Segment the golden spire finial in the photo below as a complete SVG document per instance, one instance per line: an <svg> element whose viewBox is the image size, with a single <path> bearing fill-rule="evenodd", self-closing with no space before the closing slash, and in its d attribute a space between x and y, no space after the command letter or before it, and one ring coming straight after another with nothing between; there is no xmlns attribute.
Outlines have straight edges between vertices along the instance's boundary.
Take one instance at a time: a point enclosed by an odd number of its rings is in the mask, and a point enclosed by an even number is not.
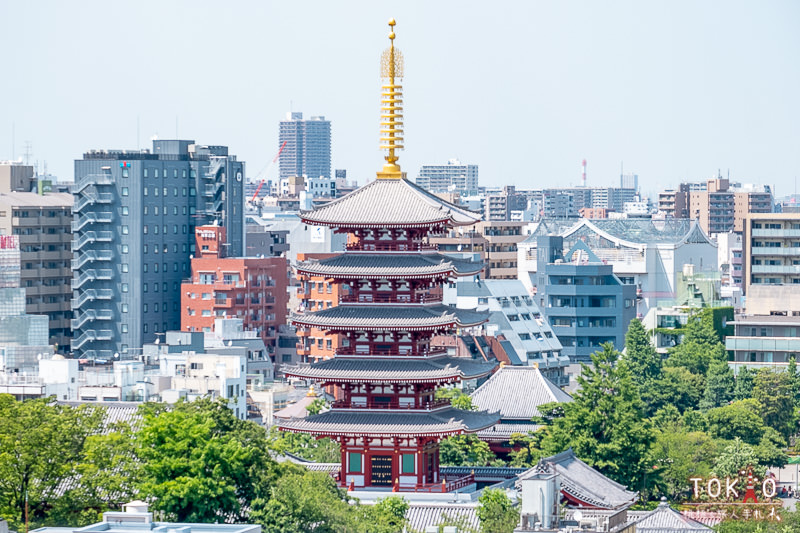
<svg viewBox="0 0 800 533"><path fill-rule="evenodd" d="M396 84L395 78L403 78L403 61L401 52L394 47L395 34L393 30L396 23L394 19L390 19L388 23L390 27L390 47L383 52L381 59L381 77L386 80L382 86L381 113L381 144L380 149L389 151L385 156L386 163L382 171L377 174L378 179L401 179L403 175L397 162L396 150L403 149L402 85Z"/></svg>

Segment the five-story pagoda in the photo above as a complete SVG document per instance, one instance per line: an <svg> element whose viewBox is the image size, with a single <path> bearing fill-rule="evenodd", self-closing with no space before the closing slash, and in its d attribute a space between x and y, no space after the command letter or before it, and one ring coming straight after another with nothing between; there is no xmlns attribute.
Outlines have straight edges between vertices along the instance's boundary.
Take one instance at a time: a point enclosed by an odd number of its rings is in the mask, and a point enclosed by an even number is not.
<svg viewBox="0 0 800 533"><path fill-rule="evenodd" d="M396 150L402 149L402 87L395 81L402 76L402 57L393 45L394 31L389 36L391 44L382 57L382 149L387 150L386 163L376 180L346 196L302 215L303 222L348 233L346 252L331 258L305 262L296 267L299 275L321 277L345 289L338 306L290 317L297 328L316 329L340 336L340 346L334 358L284 369L285 375L311 380L335 390L336 399L329 412L280 422L280 429L336 439L341 445L340 483L350 488L384 487L396 490L453 490L469 483L471 479L443 480L439 472L439 441L450 435L475 432L496 424L498 415L453 409L448 402L435 400L436 387L488 375L493 365L447 355L446 350L429 346L432 335L453 333L456 328L478 325L486 321L486 314L441 305L441 284L452 277L479 274L482 264L443 255L425 243L428 234L456 226L471 225L479 220L479 215L449 203L407 181L397 162Z"/></svg>

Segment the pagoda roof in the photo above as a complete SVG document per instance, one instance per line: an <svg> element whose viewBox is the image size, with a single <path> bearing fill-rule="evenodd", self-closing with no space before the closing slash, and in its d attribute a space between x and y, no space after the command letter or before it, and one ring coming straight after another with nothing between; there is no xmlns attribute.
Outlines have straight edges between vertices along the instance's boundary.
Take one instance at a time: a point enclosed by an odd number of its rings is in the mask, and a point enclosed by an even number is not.
<svg viewBox="0 0 800 533"><path fill-rule="evenodd" d="M382 305L366 306L341 304L335 307L307 314L292 315L290 320L294 325L334 330L426 330L453 327L466 327L478 325L487 320L487 313L471 310L459 309L441 304L429 305Z"/></svg>
<svg viewBox="0 0 800 533"><path fill-rule="evenodd" d="M342 382L404 382L409 383L426 382L455 379L474 379L488 375L495 368L495 364L464 357L441 356L437 357L381 356L336 356L336 357L308 365L299 365L286 367L282 370L285 375L321 381Z"/></svg>
<svg viewBox="0 0 800 533"><path fill-rule="evenodd" d="M338 199L332 201L312 211L301 211L301 219L307 224L346 228L403 227L426 227L439 224L451 226L471 225L480 221L480 215L476 213L448 202L403 178L404 179L378 179Z"/></svg>
<svg viewBox="0 0 800 533"><path fill-rule="evenodd" d="M414 413L388 411L383 412L334 410L301 419L282 420L277 422L280 428L284 430L323 435L388 435L392 436L411 435L427 436L468 433L472 433L493 425L499 418L499 414L475 411L465 411L449 407L440 410Z"/></svg>
<svg viewBox="0 0 800 533"><path fill-rule="evenodd" d="M304 274L319 275L341 278L401 278L424 277L439 275L453 275L460 276L477 274L484 268L482 263L436 253L413 253L405 252L401 254L387 253L358 253L350 252L328 258L303 262L297 266L297 271Z"/></svg>

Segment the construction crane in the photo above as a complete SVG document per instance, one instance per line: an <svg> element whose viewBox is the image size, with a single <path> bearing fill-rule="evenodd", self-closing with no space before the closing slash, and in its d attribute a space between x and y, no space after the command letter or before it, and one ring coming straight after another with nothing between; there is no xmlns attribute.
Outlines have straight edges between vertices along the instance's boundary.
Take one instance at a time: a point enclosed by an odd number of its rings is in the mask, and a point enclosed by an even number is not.
<svg viewBox="0 0 800 533"><path fill-rule="evenodd" d="M281 153L285 147L288 141L284 141L276 155L266 169L258 174L263 174L264 176L260 182L251 200L251 203L257 199L258 195L266 180L266 176L272 167L278 160ZM258 177L256 175L256 180Z"/></svg>

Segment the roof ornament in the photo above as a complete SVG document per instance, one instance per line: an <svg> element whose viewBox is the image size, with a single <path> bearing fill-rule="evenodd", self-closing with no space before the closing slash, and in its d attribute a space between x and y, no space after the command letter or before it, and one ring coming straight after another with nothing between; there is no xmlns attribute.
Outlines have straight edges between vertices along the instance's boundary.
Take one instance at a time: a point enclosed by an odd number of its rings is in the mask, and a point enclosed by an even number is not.
<svg viewBox="0 0 800 533"><path fill-rule="evenodd" d="M396 23L393 18L388 21L390 28L390 47L385 50L381 57L381 76L384 81L382 85L381 113L380 132L381 150L388 150L384 157L386 161L381 172L377 173L377 179L402 179L403 175L397 162L399 156L394 152L403 149L403 112L402 85L396 83L396 78L402 79L404 68L402 54L394 45L395 34L393 30Z"/></svg>

